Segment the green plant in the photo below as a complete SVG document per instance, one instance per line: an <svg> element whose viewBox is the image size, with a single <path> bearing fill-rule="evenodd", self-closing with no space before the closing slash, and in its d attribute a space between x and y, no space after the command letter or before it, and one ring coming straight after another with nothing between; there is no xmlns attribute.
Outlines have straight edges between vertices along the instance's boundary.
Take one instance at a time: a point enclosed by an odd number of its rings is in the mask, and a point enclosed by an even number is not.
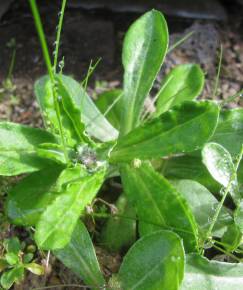
<svg viewBox="0 0 243 290"><path fill-rule="evenodd" d="M4 240L3 244L4 248L1 250L0 261L0 272L3 272L1 276L0 281L1 286L5 289L9 289L15 283L19 283L24 279L25 269L37 275L41 275L44 274L44 267L38 264L33 261L34 255L31 250L29 252L30 247L25 249L25 246L21 244L17 237L12 237L14 238Z"/></svg>
<svg viewBox="0 0 243 290"><path fill-rule="evenodd" d="M200 68L193 64L177 66L167 75L155 99L156 109L154 113L147 112L143 107L168 50L168 31L166 22L162 14L155 10L146 13L131 26L126 35L123 48L124 82L123 89L103 94L96 106L81 85L73 79L56 71L59 43L65 5L64 0L59 24L54 66L52 66L35 0L29 0L33 13L49 74L36 82L35 92L44 120L45 130L33 128L7 122L0 122L0 174L7 176L29 173L8 194L6 209L8 215L14 224L35 227L35 241L40 249L51 250L66 266L70 268L94 289L106 285L97 260L91 238L81 218L87 214L86 207L91 204L105 180L113 176L121 176L124 194L118 199L117 212L112 216L106 213L92 213L93 218L110 217L100 237L109 249L118 251L124 246L133 245L125 257L118 274L113 276L109 283L111 289L216 289L217 281L221 277L225 287L241 287L242 279L240 275L242 263L234 264L230 277L227 273L228 264L208 261L203 255L206 248L214 247L240 262L242 227L242 204L241 199L242 171L237 170L241 167L243 131L243 109L223 110L215 102L195 100L203 88L204 76ZM224 201L231 198L236 210L230 209ZM211 192L221 194L220 201ZM140 238L136 243L136 225ZM121 241L116 240L119 232ZM104 116L109 114L109 122Z"/></svg>

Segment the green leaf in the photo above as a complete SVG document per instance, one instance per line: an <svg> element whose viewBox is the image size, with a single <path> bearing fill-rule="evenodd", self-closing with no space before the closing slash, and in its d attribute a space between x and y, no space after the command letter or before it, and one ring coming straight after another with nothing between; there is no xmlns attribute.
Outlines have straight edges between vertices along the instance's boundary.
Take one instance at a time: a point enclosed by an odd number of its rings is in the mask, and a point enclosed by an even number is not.
<svg viewBox="0 0 243 290"><path fill-rule="evenodd" d="M78 181L68 184L65 190L62 191L54 201L42 214L37 225L35 235L35 239L39 247L46 250L63 248L70 240L73 231L79 217L86 205L92 201L103 182L105 171L103 169L89 176L85 177L80 181Z"/></svg>
<svg viewBox="0 0 243 290"><path fill-rule="evenodd" d="M62 145L49 143L43 143L36 148L36 152L38 156L52 160L57 163L62 164L66 164L66 161Z"/></svg>
<svg viewBox="0 0 243 290"><path fill-rule="evenodd" d="M90 140L85 132L85 126L81 120L82 120L81 108L75 103L68 86L64 83L62 79L62 75L59 76L57 78L56 77L58 86L57 87L57 91L58 95L62 97L61 101L63 106L63 109L71 121L73 127L76 133L78 140L82 143L90 143Z"/></svg>
<svg viewBox="0 0 243 290"><path fill-rule="evenodd" d="M170 72L165 78L158 93L158 97L155 116L158 116L170 109L172 106L177 105L183 102L195 99L201 92L203 88L204 82L204 75L201 69L198 65L192 64L183 64L175 67Z"/></svg>
<svg viewBox="0 0 243 290"><path fill-rule="evenodd" d="M19 262L19 258L17 254L10 252L11 253L6 253L5 258L9 265L13 266L14 265L18 263Z"/></svg>
<svg viewBox="0 0 243 290"><path fill-rule="evenodd" d="M212 135L217 124L219 109L216 104L208 101L202 102L185 102L182 104L174 107L174 108L148 123L135 129L125 136L120 138L117 143L111 154L111 162L126 162L135 158L146 159L167 156L172 154L190 152L203 146Z"/></svg>
<svg viewBox="0 0 243 290"><path fill-rule="evenodd" d="M175 157L165 161L165 168L164 172L165 176L181 179L193 179L197 181L205 186L213 192L218 192L221 186L211 177L206 168L201 161L201 155L198 151L197 154L181 156ZM232 157L236 157L239 153L241 149L243 142L243 109L234 109L232 110L221 111L218 124L214 134L210 140L211 142L215 142L221 145L228 150ZM239 185L243 185L243 162L241 162L240 167L238 171L238 179Z"/></svg>
<svg viewBox="0 0 243 290"><path fill-rule="evenodd" d="M224 245L227 251L232 252L236 250L240 245L242 240L242 233L240 229L236 224L233 224L228 226L227 230L224 234L221 240L221 241Z"/></svg>
<svg viewBox="0 0 243 290"><path fill-rule="evenodd" d="M9 265L5 259L1 258L0 259L0 273L6 269Z"/></svg>
<svg viewBox="0 0 243 290"><path fill-rule="evenodd" d="M52 164L48 159L41 158L36 155L36 147L43 143L52 143L56 144L57 141L54 135L43 130L9 122L0 122L0 175L9 176L17 175L30 172L37 171Z"/></svg>
<svg viewBox="0 0 243 290"><path fill-rule="evenodd" d="M33 273L33 274L38 275L44 275L45 271L44 267L41 265L34 263L30 263L25 265L24 265L26 269Z"/></svg>
<svg viewBox="0 0 243 290"><path fill-rule="evenodd" d="M234 157L240 153L241 147L243 143L243 109L241 108L236 108L238 109L226 110L221 112L220 114L219 123L213 136L211 141L219 144L226 148L230 153L233 157Z"/></svg>
<svg viewBox="0 0 243 290"><path fill-rule="evenodd" d="M189 207L184 198L164 177L160 175L148 164L143 164L137 168L132 168L128 166L123 166L121 172L122 182L127 196L129 200L134 206L137 212L138 218L140 222L140 234L147 234L162 228L173 230L182 237L185 247L188 252L198 250L198 228L192 212Z"/></svg>
<svg viewBox="0 0 243 290"><path fill-rule="evenodd" d="M115 213L120 216L115 217L111 216L107 222L101 234L101 244L103 245L111 251L117 252L124 248L124 247L128 247L134 243L136 239L136 215L134 210L132 206L128 202L127 198L122 194L118 199L116 203L117 212Z"/></svg>
<svg viewBox="0 0 243 290"><path fill-rule="evenodd" d="M16 282L20 282L24 277L24 268L21 266L15 268L10 270L3 273L0 280L1 284L4 289L8 289Z"/></svg>
<svg viewBox="0 0 243 290"><path fill-rule="evenodd" d="M46 207L55 199L56 195L54 192L55 183L58 177L62 170L62 167L56 166L47 168L38 172L33 173L23 179L15 186L11 189L8 195L6 208L7 214L14 224L28 226L36 224L41 214Z"/></svg>
<svg viewBox="0 0 243 290"><path fill-rule="evenodd" d="M211 223L212 219L215 214L215 211L219 203L217 199L203 186L197 182L192 180L172 180L171 182L175 189L183 195L187 201L190 207L199 226L202 236L206 233ZM223 207L220 212L219 216L215 225L213 235L219 237L223 234L226 229L227 225L233 224L233 220L228 211Z"/></svg>
<svg viewBox="0 0 243 290"><path fill-rule="evenodd" d="M163 62L168 46L168 30L165 18L159 11L151 10L142 16L132 24L127 33L124 41L122 59L125 72L124 75L124 94L122 98L123 111L121 125L122 123L121 132L122 136L126 134L139 124L140 115L143 109L144 102L150 90Z"/></svg>
<svg viewBox="0 0 243 290"><path fill-rule="evenodd" d="M237 186L237 182L236 177L233 181L232 178L236 176L235 167L231 156L229 152L222 146L216 143L210 142L212 143L207 143L204 147L202 151L202 160L205 165L213 178L219 183L226 188L231 181L231 186L230 191L232 195L236 202L240 198Z"/></svg>
<svg viewBox="0 0 243 290"><path fill-rule="evenodd" d="M179 289L181 283L184 275L184 251L181 239L175 234L169 231L159 231L146 236L145 236L136 242L130 249L124 258L118 274L118 280L121 286L119 289L148 290L155 290L164 289L175 290Z"/></svg>
<svg viewBox="0 0 243 290"><path fill-rule="evenodd" d="M236 225L239 226L239 227L241 231L242 234L243 232L243 199L238 205L236 210L234 214L235 220Z"/></svg>
<svg viewBox="0 0 243 290"><path fill-rule="evenodd" d="M96 290L96 288L101 288L105 285L105 281L101 272L97 258L95 252L92 241L86 228L83 223L79 221L76 226L73 232L72 237L69 243L62 249L54 251L54 255L68 268L70 269L83 280L87 285L93 285Z"/></svg>
<svg viewBox="0 0 243 290"><path fill-rule="evenodd" d="M162 167L160 171L166 178L173 179L189 179L194 180L203 185L211 191L215 193L219 191L221 187L212 177L204 165L201 160L200 151L199 154L189 154L181 156L177 156L167 159L163 160Z"/></svg>
<svg viewBox="0 0 243 290"><path fill-rule="evenodd" d="M14 254L18 255L20 250L21 250L21 245L19 239L17 237L13 237L13 238L8 239L4 241L4 245L5 245L7 251L10 252L14 253Z"/></svg>
<svg viewBox="0 0 243 290"><path fill-rule="evenodd" d="M92 136L104 142L114 140L118 137L118 132L107 120L99 110L91 99L81 86L80 84L70 77L62 75L58 77L61 78L63 83L68 89L70 96L79 108L80 108L82 116L82 120L86 126L86 131Z"/></svg>
<svg viewBox="0 0 243 290"><path fill-rule="evenodd" d="M53 95L52 85L51 81L48 76L44 76L39 80L35 83L35 94L40 107L42 112L43 119L47 128L50 128L51 131L57 134L59 133L59 122L56 113L55 105ZM56 81L56 89L58 93L58 101L60 114L60 118L62 129L66 142L69 146L73 146L77 144L80 140L79 136L75 130L73 123L66 111L65 111L63 103L63 99L70 98L69 94L65 90L60 87L60 82ZM64 96L61 95L65 92ZM73 112L73 107L72 110Z"/></svg>
<svg viewBox="0 0 243 290"><path fill-rule="evenodd" d="M106 113L106 117L111 124L117 129L119 130L120 128L121 117L122 111L122 106L121 102L122 90L118 89L112 89L114 90L107 91L99 95L98 94L98 98L95 103L97 107L98 107L102 114Z"/></svg>
<svg viewBox="0 0 243 290"><path fill-rule="evenodd" d="M241 263L236 264L213 261L210 261L203 257L193 254L195 255L188 255L186 258L186 263L185 276L182 285L181 290L219 290L228 290L235 289L239 290L243 289L243 275L242 277L243 269L243 264Z"/></svg>

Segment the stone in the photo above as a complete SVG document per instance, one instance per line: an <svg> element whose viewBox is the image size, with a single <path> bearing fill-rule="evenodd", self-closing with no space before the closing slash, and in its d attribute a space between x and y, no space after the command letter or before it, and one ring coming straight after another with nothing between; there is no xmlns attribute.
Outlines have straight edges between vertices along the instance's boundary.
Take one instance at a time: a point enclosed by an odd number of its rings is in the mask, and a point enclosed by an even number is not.
<svg viewBox="0 0 243 290"><path fill-rule="evenodd" d="M151 1L143 0L133 0L135 1L127 0L70 0L68 2L68 7L71 8L96 9L107 9L116 12L129 12L142 13L148 10L153 8L158 9L162 11L167 15L200 19L226 20L227 18L226 12L218 0L206 0L202 1L198 0L149 0Z"/></svg>
<svg viewBox="0 0 243 290"><path fill-rule="evenodd" d="M10 6L14 0L1 0L0 3L0 21L4 15L8 10L10 7Z"/></svg>

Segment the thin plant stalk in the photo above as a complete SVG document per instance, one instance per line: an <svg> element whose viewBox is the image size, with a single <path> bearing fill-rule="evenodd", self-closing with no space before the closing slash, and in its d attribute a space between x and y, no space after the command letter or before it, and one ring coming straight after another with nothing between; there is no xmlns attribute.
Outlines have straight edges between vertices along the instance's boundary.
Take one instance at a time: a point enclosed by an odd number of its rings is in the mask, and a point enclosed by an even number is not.
<svg viewBox="0 0 243 290"><path fill-rule="evenodd" d="M243 155L243 145L242 145L240 153L235 166L235 171L232 175L228 184L226 188L222 198L216 210L215 214L212 219L212 222L206 234L206 239L204 240L208 240L211 237L213 229L217 221L219 215L224 203L227 196L231 188L233 180L234 181L236 177L236 176L240 163L241 160Z"/></svg>
<svg viewBox="0 0 243 290"><path fill-rule="evenodd" d="M188 39L196 32L194 31L190 31L192 32L187 33L185 36L180 39L173 45L169 48L167 53L169 53L177 47L179 46Z"/></svg>
<svg viewBox="0 0 243 290"><path fill-rule="evenodd" d="M215 81L214 90L212 95L212 99L215 99L217 92L219 84L219 80L221 71L222 64L223 52L223 47L221 43L220 49L219 62L218 66L217 73Z"/></svg>
<svg viewBox="0 0 243 290"><path fill-rule="evenodd" d="M48 72L50 79L52 87L53 98L55 110L58 122L58 127L61 138L63 150L66 162L68 162L68 156L66 143L62 126L61 121L60 112L60 108L59 106L57 92L55 82L55 76L53 70L51 61L48 49L44 32L39 12L37 7L36 0L29 0L30 5L34 19L34 20L38 34L40 41L44 58Z"/></svg>
<svg viewBox="0 0 243 290"><path fill-rule="evenodd" d="M66 6L66 0L63 0L62 3L62 5L60 15L57 31L57 35L55 45L54 56L54 60L53 69L54 73L56 73L57 67L58 58L59 52L60 43L61 31L62 31L64 15Z"/></svg>

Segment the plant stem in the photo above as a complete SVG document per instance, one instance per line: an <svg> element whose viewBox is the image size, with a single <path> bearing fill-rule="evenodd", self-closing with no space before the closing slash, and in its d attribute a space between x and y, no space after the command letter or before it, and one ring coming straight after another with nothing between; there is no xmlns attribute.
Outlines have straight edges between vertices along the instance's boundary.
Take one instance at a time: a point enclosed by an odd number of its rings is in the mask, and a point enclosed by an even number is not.
<svg viewBox="0 0 243 290"><path fill-rule="evenodd" d="M228 184L226 188L222 198L217 208L214 216L213 217L212 222L206 234L206 236L205 240L207 240L211 237L212 231L217 221L219 215L224 203L227 196L231 188L232 182L235 180L238 168L239 168L239 165L242 158L243 152L243 145L242 145L240 153L235 166L235 171L232 175Z"/></svg>
<svg viewBox="0 0 243 290"><path fill-rule="evenodd" d="M239 262L243 262L241 261L243 260L230 253L226 251L220 247L219 247L215 245L213 245L214 248L223 253Z"/></svg>
<svg viewBox="0 0 243 290"><path fill-rule="evenodd" d="M192 36L195 32L196 31L192 31L190 32L185 35L185 36L180 39L174 44L169 48L167 53L169 53L184 42Z"/></svg>
<svg viewBox="0 0 243 290"><path fill-rule="evenodd" d="M58 101L57 91L55 83L55 76L53 72L51 61L48 49L42 24L38 9L37 7L36 0L29 0L30 5L34 19L34 20L38 34L40 41L44 58L48 72L50 79L52 87L53 98L56 115L58 122L58 127L61 138L63 150L66 162L68 163L69 159L68 158L66 142L64 136L61 120L60 113L60 109Z"/></svg>
<svg viewBox="0 0 243 290"><path fill-rule="evenodd" d="M54 56L54 60L53 69L54 73L56 73L57 67L58 58L59 52L60 43L61 31L62 31L64 15L65 11L66 3L68 1L64 0L62 1L62 5L60 15L57 31L57 35L55 45Z"/></svg>
<svg viewBox="0 0 243 290"><path fill-rule="evenodd" d="M214 89L212 97L212 99L214 99L217 93L218 88L219 84L219 81L221 69L222 64L223 52L223 47L221 43L220 49L219 62L218 66L217 73L215 81Z"/></svg>

